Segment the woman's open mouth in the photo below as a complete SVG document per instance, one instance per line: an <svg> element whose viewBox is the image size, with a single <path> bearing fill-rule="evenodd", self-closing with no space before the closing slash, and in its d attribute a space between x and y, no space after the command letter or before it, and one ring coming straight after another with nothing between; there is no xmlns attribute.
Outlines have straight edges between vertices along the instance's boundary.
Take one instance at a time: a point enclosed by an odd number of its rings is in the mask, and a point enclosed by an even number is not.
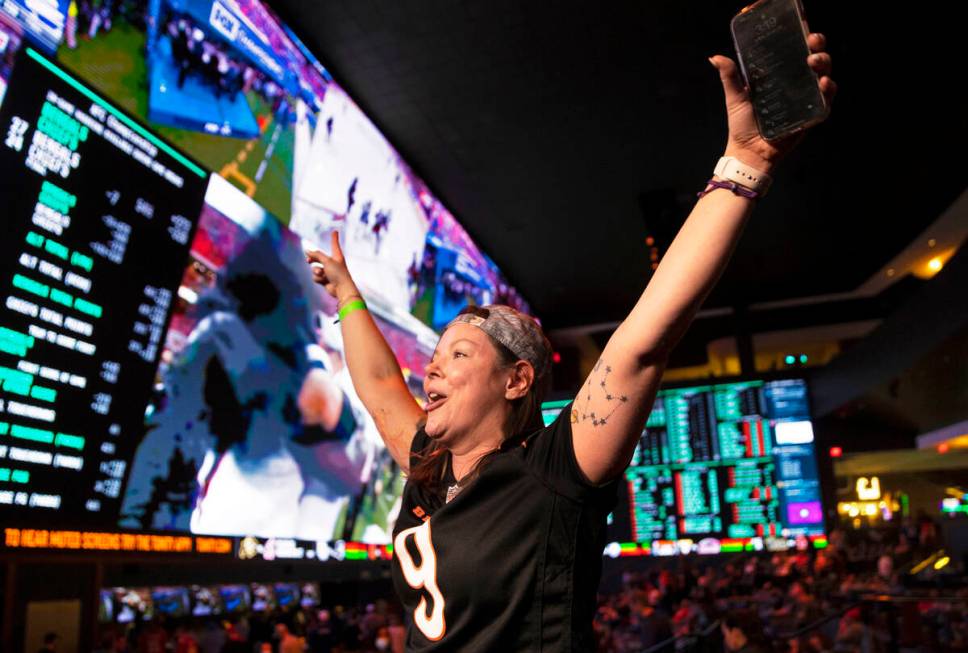
<svg viewBox="0 0 968 653"><path fill-rule="evenodd" d="M431 392L427 394L428 402L424 407L424 410L428 412L433 411L445 402L447 398L446 396L435 392Z"/></svg>

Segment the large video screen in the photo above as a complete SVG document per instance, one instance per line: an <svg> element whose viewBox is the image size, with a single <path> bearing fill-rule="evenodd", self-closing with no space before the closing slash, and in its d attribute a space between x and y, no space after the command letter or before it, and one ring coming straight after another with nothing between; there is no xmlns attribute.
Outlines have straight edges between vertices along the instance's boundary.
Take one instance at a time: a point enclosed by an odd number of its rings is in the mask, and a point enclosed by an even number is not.
<svg viewBox="0 0 968 653"><path fill-rule="evenodd" d="M171 141L242 191L301 236L325 248L332 230L340 232L347 257L363 289L399 310L411 312L436 329L446 324L468 300L478 303L505 303L526 308L522 299L403 160L375 126L288 29L265 5L254 0L156 0L146 3L103 3L91 9L78 38L65 40L58 52L59 60Z"/></svg>
<svg viewBox="0 0 968 653"><path fill-rule="evenodd" d="M333 300L312 282L302 251L329 247L330 233L337 230L352 270L416 397L440 328L468 303L502 302L529 309L514 288L321 65L265 6L250 0L155 0L145 3L71 3L50 1L28 5L45 16L43 25L8 2L0 16L0 196L6 204L0 271L6 290L0 310L0 514L8 524L365 542L388 544L404 481L350 383Z"/></svg>
<svg viewBox="0 0 968 653"><path fill-rule="evenodd" d="M134 456L120 514L122 527L321 540L388 541L392 523L390 516L404 481L353 388L343 357L340 327L334 323L336 305L312 280L302 252L302 240L227 182L213 175L184 270L161 357L157 382L147 408L143 438ZM414 393L420 392L423 370L435 346L435 332L408 313L396 313L372 301L371 310L406 371ZM328 402L338 402L342 431L321 427Z"/></svg>
<svg viewBox="0 0 968 653"><path fill-rule="evenodd" d="M800 379L782 379L660 390L624 479L624 490L612 519L611 539L642 544L655 556L697 552L706 554L780 546L800 538L818 538L824 534L823 511L806 382ZM568 402L547 402L543 407L544 422L550 423Z"/></svg>

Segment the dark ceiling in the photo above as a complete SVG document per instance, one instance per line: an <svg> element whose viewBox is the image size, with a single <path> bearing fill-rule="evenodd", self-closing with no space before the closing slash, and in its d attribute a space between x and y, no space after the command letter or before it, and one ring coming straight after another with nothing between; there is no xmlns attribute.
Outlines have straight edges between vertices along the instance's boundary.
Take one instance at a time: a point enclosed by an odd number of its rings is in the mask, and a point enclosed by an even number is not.
<svg viewBox="0 0 968 653"><path fill-rule="evenodd" d="M715 53L732 53L728 22L742 2L550 2L498 0L451 1L275 0L272 4L526 296L549 328L620 320L648 281L647 232L668 239L687 212L722 151L726 131L718 76L705 59ZM840 90L832 115L781 168L771 194L760 204L731 265L708 305L725 306L853 290L926 228L966 187L968 139L965 40L968 3L951 1L923 4L805 1L811 28L827 34Z"/></svg>

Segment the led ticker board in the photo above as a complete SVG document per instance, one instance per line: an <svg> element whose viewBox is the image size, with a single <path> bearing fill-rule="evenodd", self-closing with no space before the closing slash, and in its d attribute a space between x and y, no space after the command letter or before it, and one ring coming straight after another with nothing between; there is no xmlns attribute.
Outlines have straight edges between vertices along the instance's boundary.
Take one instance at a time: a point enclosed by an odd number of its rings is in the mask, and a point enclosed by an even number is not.
<svg viewBox="0 0 968 653"><path fill-rule="evenodd" d="M0 479L13 481L0 485L0 503L20 520L35 512L57 511L60 525L85 522L84 514L116 511L126 467L140 432L164 333L181 274L171 262L185 259L207 184L206 173L30 46L21 52L0 111L0 120L5 138L0 147L0 194L4 199L4 238L0 244L0 259L5 260L0 311L0 380L3 393L0 417Z"/></svg>
<svg viewBox="0 0 968 653"><path fill-rule="evenodd" d="M799 538L816 543L823 539L823 514L806 385L801 379L756 381L664 390L659 392L625 476L625 491L620 505L627 506L628 516L616 515L612 538L634 543L619 551L618 555L669 555L694 552L705 554L766 548L766 543L793 542ZM550 422L567 402L556 402L543 405L545 423Z"/></svg>
<svg viewBox="0 0 968 653"><path fill-rule="evenodd" d="M0 541L0 548L10 550L59 550L85 552L171 554L175 555L198 554L221 556L231 555L235 547L233 540L229 538L153 533L61 530L18 528L7 527L3 529L3 537Z"/></svg>

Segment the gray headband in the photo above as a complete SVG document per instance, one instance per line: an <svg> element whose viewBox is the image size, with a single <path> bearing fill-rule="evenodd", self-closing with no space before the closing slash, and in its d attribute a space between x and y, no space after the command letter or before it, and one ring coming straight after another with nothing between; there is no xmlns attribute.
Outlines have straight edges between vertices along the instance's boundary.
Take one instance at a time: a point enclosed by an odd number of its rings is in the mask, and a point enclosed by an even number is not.
<svg viewBox="0 0 968 653"><path fill-rule="evenodd" d="M508 306L500 305L489 305L482 307L469 306L449 323L445 330L458 323L468 324L479 328L514 354L518 358L529 362L534 367L536 378L541 378L547 373L551 356L550 344L535 319Z"/></svg>

